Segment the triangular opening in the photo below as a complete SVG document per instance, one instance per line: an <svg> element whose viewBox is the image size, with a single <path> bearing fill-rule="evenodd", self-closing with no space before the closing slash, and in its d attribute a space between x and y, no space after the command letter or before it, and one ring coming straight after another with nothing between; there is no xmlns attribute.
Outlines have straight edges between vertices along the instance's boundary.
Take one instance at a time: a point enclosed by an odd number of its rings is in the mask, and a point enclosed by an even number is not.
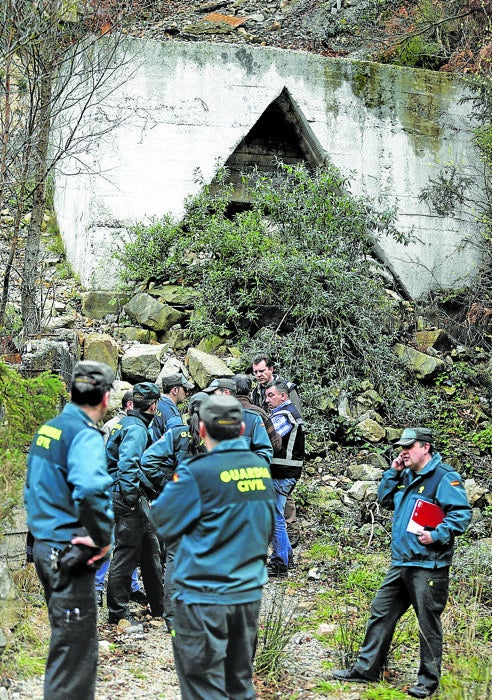
<svg viewBox="0 0 492 700"><path fill-rule="evenodd" d="M229 180L234 186L234 199L233 208L237 211L247 208L249 203L247 190L242 180L241 175L252 171L255 167L261 172L272 174L275 170L275 158L287 164L306 163L313 169L326 161L326 155L311 129L303 113L286 88L270 104L224 164L229 172Z"/></svg>

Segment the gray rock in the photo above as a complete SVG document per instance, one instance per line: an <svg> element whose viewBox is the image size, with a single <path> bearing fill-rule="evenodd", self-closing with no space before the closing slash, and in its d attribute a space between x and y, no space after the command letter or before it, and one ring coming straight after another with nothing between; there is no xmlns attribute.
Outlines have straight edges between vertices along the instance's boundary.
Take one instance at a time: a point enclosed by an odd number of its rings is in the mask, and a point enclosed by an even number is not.
<svg viewBox="0 0 492 700"><path fill-rule="evenodd" d="M108 315L119 314L123 306L128 300L127 295L121 295L111 291L88 291L81 293L82 311L84 315L92 319L102 319Z"/></svg>
<svg viewBox="0 0 492 700"><path fill-rule="evenodd" d="M121 359L122 378L134 384L143 381L150 381L155 382L161 370L161 359L168 349L166 345L138 344L131 347L126 351Z"/></svg>
<svg viewBox="0 0 492 700"><path fill-rule="evenodd" d="M367 418L357 423L357 428L362 437L370 442L378 442L385 438L385 429L377 422L371 418Z"/></svg>
<svg viewBox="0 0 492 700"><path fill-rule="evenodd" d="M422 379L429 378L435 375L445 364L443 360L436 357L432 357L427 354L420 352L409 346L398 343L394 348L396 355L403 360L408 367L413 371L417 378Z"/></svg>
<svg viewBox="0 0 492 700"><path fill-rule="evenodd" d="M218 377L229 377L233 375L232 371L222 359L204 352L195 348L189 348L187 355L187 362L190 373L194 381L202 389L208 386L211 380Z"/></svg>
<svg viewBox="0 0 492 700"><path fill-rule="evenodd" d="M157 331L166 331L181 320L184 316L183 312L177 310L167 304L163 304L146 293L143 292L136 295L124 306L124 310L133 321L147 328Z"/></svg>
<svg viewBox="0 0 492 700"><path fill-rule="evenodd" d="M118 366L118 362L119 350L117 342L110 335L102 333L89 333L84 340L84 359L107 363L116 373Z"/></svg>

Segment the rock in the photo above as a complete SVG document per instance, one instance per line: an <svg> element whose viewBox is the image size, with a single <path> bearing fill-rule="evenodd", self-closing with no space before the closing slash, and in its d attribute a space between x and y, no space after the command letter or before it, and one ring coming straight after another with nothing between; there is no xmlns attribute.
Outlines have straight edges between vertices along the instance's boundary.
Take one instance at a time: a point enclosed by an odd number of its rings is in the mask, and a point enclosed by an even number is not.
<svg viewBox="0 0 492 700"><path fill-rule="evenodd" d="M53 316L46 321L44 328L48 330L54 330L64 328L73 328L77 317L74 311L60 316Z"/></svg>
<svg viewBox="0 0 492 700"><path fill-rule="evenodd" d="M119 327L117 331L118 335L125 340L134 341L145 344L149 344L153 342L158 343L158 337L156 332L151 330L133 326L131 327Z"/></svg>
<svg viewBox="0 0 492 700"><path fill-rule="evenodd" d="M477 501L485 494L488 492L488 489L481 487L477 485L474 479L465 479L464 484L468 499L471 505Z"/></svg>
<svg viewBox="0 0 492 700"><path fill-rule="evenodd" d="M350 478L355 480L374 481L379 481L382 475L382 471L380 468L373 466L369 464L354 464L349 466L348 471Z"/></svg>
<svg viewBox="0 0 492 700"><path fill-rule="evenodd" d="M210 336L201 340L197 346L198 350L202 351L206 353L212 353L224 344L225 340L222 337L214 335L215 336Z"/></svg>
<svg viewBox="0 0 492 700"><path fill-rule="evenodd" d="M409 346L397 343L394 348L396 355L403 360L408 367L413 371L417 378L422 379L432 378L439 370L445 367L445 362L441 359L436 357L432 357Z"/></svg>
<svg viewBox="0 0 492 700"><path fill-rule="evenodd" d="M42 339L31 339L25 343L22 353L22 362L27 372L36 375L43 371L53 372L62 376L68 385L77 356L73 356L68 345L64 340L60 342Z"/></svg>
<svg viewBox="0 0 492 700"><path fill-rule="evenodd" d="M114 292L108 291L89 291L81 293L82 309L82 313L86 316L92 319L102 319L108 315L119 314L123 306L128 300L127 295L120 295Z"/></svg>
<svg viewBox="0 0 492 700"><path fill-rule="evenodd" d="M121 360L122 377L133 384L143 381L148 381L155 382L161 370L161 359L168 349L166 345L156 345L139 344L130 347L124 354Z"/></svg>
<svg viewBox="0 0 492 700"><path fill-rule="evenodd" d="M346 493L353 498L358 501L362 501L366 500L375 501L377 497L377 491L378 485L373 481L356 481L350 488Z"/></svg>
<svg viewBox="0 0 492 700"><path fill-rule="evenodd" d="M124 310L133 321L147 328L157 331L165 331L178 322L184 317L183 312L177 310L167 304L163 304L146 293L143 292L136 295L124 306Z"/></svg>
<svg viewBox="0 0 492 700"><path fill-rule="evenodd" d="M382 440L385 436L385 429L377 422L371 418L367 418L357 423L357 431L361 434L363 438L371 442L378 442Z"/></svg>
<svg viewBox="0 0 492 700"><path fill-rule="evenodd" d="M119 350L117 342L110 335L102 333L89 333L84 340L84 360L90 360L107 363L116 373L118 367L118 362Z"/></svg>
<svg viewBox="0 0 492 700"><path fill-rule="evenodd" d="M167 285L160 288L154 287L148 289L152 296L157 296L160 300L165 302L168 304L188 307L192 307L196 299L199 295L199 291L191 288L177 285Z"/></svg>
<svg viewBox="0 0 492 700"><path fill-rule="evenodd" d="M192 344L188 330L180 327L174 327L165 333L159 335L159 340L164 343L167 343L170 348L174 350L187 350Z"/></svg>
<svg viewBox="0 0 492 700"><path fill-rule="evenodd" d="M187 358L187 363L191 376L198 386L202 389L208 386L213 378L224 377L231 377L233 373L223 360L213 355L204 352L194 347L188 349Z"/></svg>
<svg viewBox="0 0 492 700"><path fill-rule="evenodd" d="M392 443L398 440L402 432L402 429L388 426L385 426L386 436L388 442Z"/></svg>
<svg viewBox="0 0 492 700"><path fill-rule="evenodd" d="M111 653L111 644L109 641L105 640L99 640L98 646L99 654L102 655L110 655Z"/></svg>

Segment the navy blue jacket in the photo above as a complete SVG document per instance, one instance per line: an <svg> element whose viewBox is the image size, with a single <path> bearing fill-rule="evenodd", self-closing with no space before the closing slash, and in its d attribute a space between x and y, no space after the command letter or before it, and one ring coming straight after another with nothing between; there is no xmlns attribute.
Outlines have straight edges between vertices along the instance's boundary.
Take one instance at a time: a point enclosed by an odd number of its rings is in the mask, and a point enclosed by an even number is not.
<svg viewBox="0 0 492 700"><path fill-rule="evenodd" d="M268 467L263 459L248 449L246 439L242 438L220 442L212 451L184 461L151 508L151 518L160 536L167 542L182 536L174 561L174 582L177 589L176 597L188 603L233 604L255 601L261 599L262 587L268 579L265 564L269 540L273 533L275 518L275 492Z"/></svg>
<svg viewBox="0 0 492 700"><path fill-rule="evenodd" d="M151 426L152 438L155 443L168 429L182 424L183 420L179 410L174 402L167 396L164 395L159 399Z"/></svg>
<svg viewBox="0 0 492 700"><path fill-rule="evenodd" d="M170 481L178 464L188 457L188 449L191 438L188 427L183 424L167 430L161 438L146 449L142 455L140 464L141 470L141 478L145 492L149 495L153 493L152 498L156 498L168 481Z"/></svg>
<svg viewBox="0 0 492 700"><path fill-rule="evenodd" d="M142 454L152 441L149 425L152 419L153 415L135 410L129 410L126 416L122 418L120 423L114 427L106 445L106 454L109 473L113 479L114 485L119 491L125 503L131 508L136 506L141 494L140 485L140 461Z"/></svg>
<svg viewBox="0 0 492 700"><path fill-rule="evenodd" d="M113 515L110 488L112 480L107 471L103 437L96 425L79 406L69 402L60 414L40 427L32 442L27 461L27 474L24 492L24 501L27 514L27 526L35 539L62 548L72 540L78 530L83 526L99 548L111 544L113 521Z"/></svg>
<svg viewBox="0 0 492 700"><path fill-rule="evenodd" d="M394 511L391 548L392 566L417 566L425 568L439 568L451 565L454 548L454 538L464 532L471 521L472 513L460 475L447 465L436 488L431 488L431 478L437 468L443 463L439 453L433 453L432 458L418 474L414 474L409 468L400 471L390 468L384 472L378 491L378 498L383 507ZM445 513L444 521L431 531L432 545L421 545L416 534L406 530L415 504L418 498L437 504Z"/></svg>

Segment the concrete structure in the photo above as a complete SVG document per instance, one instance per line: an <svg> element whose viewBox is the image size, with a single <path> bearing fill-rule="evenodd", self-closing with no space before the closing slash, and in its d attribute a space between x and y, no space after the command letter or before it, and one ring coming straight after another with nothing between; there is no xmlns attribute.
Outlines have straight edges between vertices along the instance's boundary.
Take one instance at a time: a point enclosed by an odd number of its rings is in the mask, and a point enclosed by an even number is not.
<svg viewBox="0 0 492 700"><path fill-rule="evenodd" d="M125 238L127 225L169 212L179 217L185 197L198 192L194 174L198 167L206 181L211 181L219 165L228 163L234 178L243 166L256 162L267 168L273 154L290 161L304 159L314 165L328 159L349 177L353 194L367 195L399 208L398 228L414 234L414 241L406 248L392 240L382 241L383 253L405 288L415 297L435 286L460 286L477 265L474 221L462 212L451 218L434 215L417 199L421 189L445 164L453 164L469 176L476 158L472 145L472 125L467 117L469 106L459 103L465 88L450 75L269 48L221 44L129 41L125 47L127 63L114 75L115 89L83 122L85 132L112 129L86 145L72 162L66 160L56 177L55 202L58 221L69 259L87 289L111 289L117 276L110 250ZM238 204L244 195L237 187Z"/></svg>

